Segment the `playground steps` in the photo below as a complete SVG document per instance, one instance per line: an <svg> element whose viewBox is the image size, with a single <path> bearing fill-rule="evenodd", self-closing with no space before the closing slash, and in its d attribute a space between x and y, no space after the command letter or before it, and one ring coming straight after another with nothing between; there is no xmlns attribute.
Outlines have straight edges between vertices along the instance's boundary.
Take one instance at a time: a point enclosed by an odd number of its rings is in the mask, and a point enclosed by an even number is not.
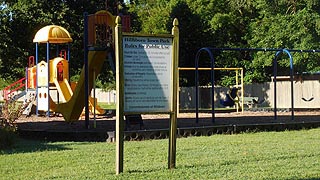
<svg viewBox="0 0 320 180"><path fill-rule="evenodd" d="M21 98L26 95L26 91L22 91L20 92L19 92L11 98L10 99L9 101L15 101Z"/></svg>
<svg viewBox="0 0 320 180"><path fill-rule="evenodd" d="M34 90L28 90L26 93L26 95L24 103L29 103L25 109L22 114L28 116L29 116L32 111L32 107L36 104L36 91Z"/></svg>

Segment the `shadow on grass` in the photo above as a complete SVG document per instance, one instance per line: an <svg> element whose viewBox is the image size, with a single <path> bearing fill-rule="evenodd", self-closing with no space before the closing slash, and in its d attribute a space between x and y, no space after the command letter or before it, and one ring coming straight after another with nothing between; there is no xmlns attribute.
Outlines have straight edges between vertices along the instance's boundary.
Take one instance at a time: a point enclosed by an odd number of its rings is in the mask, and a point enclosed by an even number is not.
<svg viewBox="0 0 320 180"><path fill-rule="evenodd" d="M49 151L54 151L71 150L71 149L66 147L66 144L53 144L45 141L33 140L29 140L25 139L17 138L17 142L11 147L6 149L2 149L0 150L0 154L7 154L26 153L34 152Z"/></svg>

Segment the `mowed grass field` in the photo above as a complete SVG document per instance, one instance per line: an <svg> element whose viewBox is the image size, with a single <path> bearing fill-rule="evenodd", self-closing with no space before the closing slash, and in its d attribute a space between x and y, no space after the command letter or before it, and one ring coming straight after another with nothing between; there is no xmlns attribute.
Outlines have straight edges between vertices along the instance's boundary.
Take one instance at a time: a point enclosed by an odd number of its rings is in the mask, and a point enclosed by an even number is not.
<svg viewBox="0 0 320 180"><path fill-rule="evenodd" d="M247 133L232 135L215 135L208 137L193 137L177 139L177 151L176 170L167 170L168 139L162 140L152 140L137 142L125 142L124 173L115 176L115 143L93 142L51 142L24 140L20 140L12 150L1 150L0 155L0 179L122 179L256 179L320 179L320 129L278 132Z"/></svg>

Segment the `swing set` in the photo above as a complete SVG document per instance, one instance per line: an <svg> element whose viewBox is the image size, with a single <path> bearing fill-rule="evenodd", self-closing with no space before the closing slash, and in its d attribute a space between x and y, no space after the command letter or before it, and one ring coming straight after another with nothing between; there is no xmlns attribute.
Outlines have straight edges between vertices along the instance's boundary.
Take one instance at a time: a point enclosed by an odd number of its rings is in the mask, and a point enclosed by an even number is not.
<svg viewBox="0 0 320 180"><path fill-rule="evenodd" d="M215 62L214 53L212 52L231 51L242 51L246 52L255 51L261 51L268 52L266 51L276 52L276 53L273 60L274 91L274 120L277 120L277 82L276 78L277 74L277 69L278 59L281 54L285 54L288 56L290 64L290 75L291 97L291 120L294 120L294 93L293 83L294 79L293 76L294 72L293 65L293 58L291 54L291 52L309 53L319 53L320 51L320 50L308 50L286 49L264 48L218 48L208 47L204 47L200 49L199 49L196 55L195 61L196 77L195 75L196 89L196 123L200 122L199 121L199 92L199 62L200 56L204 53L205 53L210 56L211 66L211 82L212 86L211 90L213 95L214 93L214 88L215 90L214 81L214 74ZM215 96L211 96L212 110L211 108L212 117L211 117L213 124L215 121L214 98L214 97ZM304 99L307 100L314 100L312 99Z"/></svg>

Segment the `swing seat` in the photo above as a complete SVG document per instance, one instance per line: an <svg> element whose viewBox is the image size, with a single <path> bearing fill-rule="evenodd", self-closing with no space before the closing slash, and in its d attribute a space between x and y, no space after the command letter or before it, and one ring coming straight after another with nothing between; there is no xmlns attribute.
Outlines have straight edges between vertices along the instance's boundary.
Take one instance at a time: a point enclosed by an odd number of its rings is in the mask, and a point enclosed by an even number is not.
<svg viewBox="0 0 320 180"><path fill-rule="evenodd" d="M309 102L313 100L315 98L313 97L312 97L308 99L307 99L303 97L302 96L302 100L307 101L305 102Z"/></svg>
<svg viewBox="0 0 320 180"><path fill-rule="evenodd" d="M238 88L234 87L235 88L232 88L226 96L226 99L224 100L220 99L220 104L224 106L234 106L237 101L236 99L235 101L236 96L237 98Z"/></svg>
<svg viewBox="0 0 320 180"><path fill-rule="evenodd" d="M311 97L309 98L305 98L303 94L303 90L302 93L302 98L301 99L306 102L309 102L314 100L313 92L312 95L308 97Z"/></svg>

